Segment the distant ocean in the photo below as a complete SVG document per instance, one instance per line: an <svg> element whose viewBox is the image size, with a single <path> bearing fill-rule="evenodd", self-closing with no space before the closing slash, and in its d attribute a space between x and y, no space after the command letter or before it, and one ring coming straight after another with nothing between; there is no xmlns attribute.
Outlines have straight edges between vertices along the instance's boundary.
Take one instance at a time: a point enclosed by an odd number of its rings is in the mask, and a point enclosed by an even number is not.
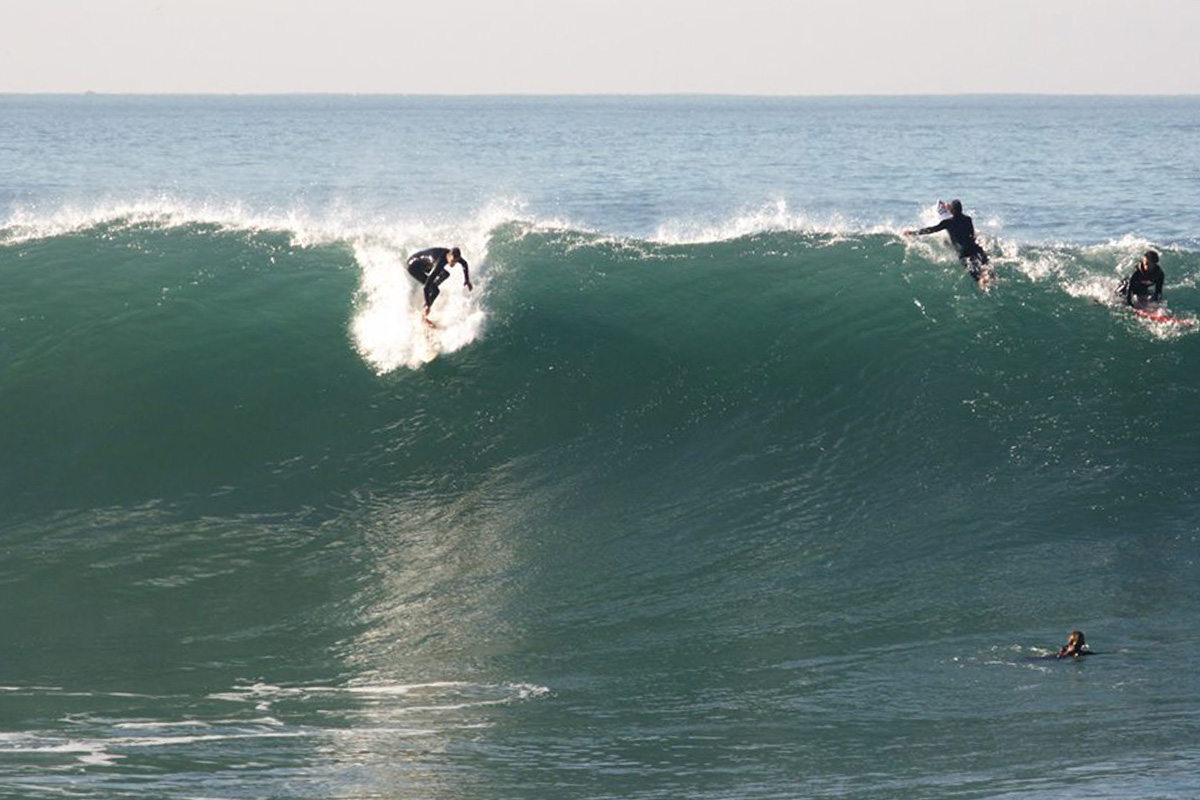
<svg viewBox="0 0 1200 800"><path fill-rule="evenodd" d="M744 799L805 798L1197 798L1200 785L1200 98L994 97L772 99L724 97L150 97L0 96L0 798ZM997 270L991 292L979 292L939 235L906 240L899 232L935 221L937 200L962 199ZM1173 325L1138 319L1112 293L1149 247L1161 252ZM425 331L406 255L435 245L462 247L475 291L453 269ZM1098 654L1079 663L1043 659L1079 627Z"/></svg>

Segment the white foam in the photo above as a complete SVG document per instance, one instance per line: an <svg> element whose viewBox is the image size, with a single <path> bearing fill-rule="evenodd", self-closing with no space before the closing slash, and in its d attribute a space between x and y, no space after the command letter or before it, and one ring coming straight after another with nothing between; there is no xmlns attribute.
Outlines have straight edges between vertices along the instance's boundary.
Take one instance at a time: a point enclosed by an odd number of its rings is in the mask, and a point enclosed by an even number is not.
<svg viewBox="0 0 1200 800"><path fill-rule="evenodd" d="M791 208L785 199L776 199L756 207L749 207L724 220L706 220L684 219L672 220L659 225L651 237L651 241L664 244L702 244L727 241L762 233L783 232L801 232L839 236L897 231L894 227L887 225L859 226L838 212L821 218Z"/></svg>
<svg viewBox="0 0 1200 800"><path fill-rule="evenodd" d="M186 202L164 194L131 201L101 201L87 207L67 204L47 212L35 206L16 207L0 227L0 243L15 244L73 233L103 225L122 227L142 226L177 227L190 224L209 224L230 229L257 230L295 230L303 224L295 214L268 215L251 212L242 203Z"/></svg>
<svg viewBox="0 0 1200 800"><path fill-rule="evenodd" d="M423 299L420 286L406 271L405 262L407 251L386 243L358 242L354 244L355 257L361 269L359 297L351 327L352 338L360 355L381 375L401 367L416 368L444 353L455 352L481 336L486 315L482 305L486 284L477 272L472 275L474 290L470 292L463 286L458 268L452 268L451 277L445 282L430 317L437 328L428 328L422 320ZM480 251L463 249L470 253Z"/></svg>
<svg viewBox="0 0 1200 800"><path fill-rule="evenodd" d="M506 703L544 697L552 693L548 687L525 683L481 684L459 681L432 681L417 683L365 683L336 686L321 685L284 687L270 684L257 683L210 695L208 698L243 703L253 703L260 706L287 699L306 699L328 695L352 695L358 697L380 699L417 698L424 701L425 705L404 707L406 711L442 711ZM444 701L433 705L427 705L430 699Z"/></svg>
<svg viewBox="0 0 1200 800"><path fill-rule="evenodd" d="M111 766L124 756L107 752L108 743L75 739L44 738L36 735L21 734L14 737L6 737L0 740L0 753L6 754L29 755L33 754L46 755L64 755L72 757L76 762L93 766Z"/></svg>

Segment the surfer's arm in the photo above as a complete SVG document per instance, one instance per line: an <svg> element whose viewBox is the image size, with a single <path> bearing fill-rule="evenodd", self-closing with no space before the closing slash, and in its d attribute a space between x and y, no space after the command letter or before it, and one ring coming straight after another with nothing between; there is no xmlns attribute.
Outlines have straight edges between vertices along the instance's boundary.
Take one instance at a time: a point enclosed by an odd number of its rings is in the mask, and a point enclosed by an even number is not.
<svg viewBox="0 0 1200 800"><path fill-rule="evenodd" d="M949 218L941 221L936 225L910 231L904 232L909 235L925 235L945 230L951 218Z"/></svg>
<svg viewBox="0 0 1200 800"><path fill-rule="evenodd" d="M1160 271L1155 278L1155 288L1152 300L1157 301L1161 299L1163 287L1164 277Z"/></svg>
<svg viewBox="0 0 1200 800"><path fill-rule="evenodd" d="M470 280L468 263L465 259L459 258L456 263L461 264L464 276L464 284L468 290L474 290Z"/></svg>

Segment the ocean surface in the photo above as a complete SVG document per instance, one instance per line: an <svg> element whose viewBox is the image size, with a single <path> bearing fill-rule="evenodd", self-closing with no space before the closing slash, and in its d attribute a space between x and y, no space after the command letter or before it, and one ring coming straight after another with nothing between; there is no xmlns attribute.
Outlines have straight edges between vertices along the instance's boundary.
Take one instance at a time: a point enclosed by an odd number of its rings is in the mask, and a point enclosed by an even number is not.
<svg viewBox="0 0 1200 800"><path fill-rule="evenodd" d="M1200 787L1200 98L993 97L776 99L721 97L132 97L0 96L0 798L696 799L1197 798ZM936 201L961 198L995 264L995 285L979 292L940 235L906 239L900 231L934 222ZM1171 324L1139 318L1118 304L1112 290L1149 246L1161 251ZM425 330L406 255L434 245L462 247L475 290L453 269ZM1097 654L1079 662L1044 660L1077 627Z"/></svg>

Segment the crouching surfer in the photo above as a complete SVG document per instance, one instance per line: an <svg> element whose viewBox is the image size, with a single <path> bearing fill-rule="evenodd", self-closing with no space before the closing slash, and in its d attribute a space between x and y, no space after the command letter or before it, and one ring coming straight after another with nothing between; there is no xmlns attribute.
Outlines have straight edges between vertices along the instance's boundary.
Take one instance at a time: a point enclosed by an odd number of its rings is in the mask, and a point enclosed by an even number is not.
<svg viewBox="0 0 1200 800"><path fill-rule="evenodd" d="M1159 264L1159 255L1156 251L1148 250L1144 254L1135 271L1119 285L1118 293L1123 296L1125 304L1137 309L1144 308L1151 302L1158 302L1162 297L1164 274Z"/></svg>
<svg viewBox="0 0 1200 800"><path fill-rule="evenodd" d="M462 265L464 284L469 291L473 289L470 279L468 262L462 258L459 247L447 248L436 247L423 250L413 254L407 261L407 270L414 279L423 284L424 307L421 320L428 326L433 325L428 316L433 303L440 293L440 284L449 278L448 266Z"/></svg>
<svg viewBox="0 0 1200 800"><path fill-rule="evenodd" d="M935 225L915 230L907 230L902 233L906 236L925 235L942 231L947 232L961 262L973 279L984 289L990 284L992 273L988 267L989 257L977 241L972 218L964 214L961 201L956 198L943 208L950 214ZM939 210L944 207L939 203Z"/></svg>

